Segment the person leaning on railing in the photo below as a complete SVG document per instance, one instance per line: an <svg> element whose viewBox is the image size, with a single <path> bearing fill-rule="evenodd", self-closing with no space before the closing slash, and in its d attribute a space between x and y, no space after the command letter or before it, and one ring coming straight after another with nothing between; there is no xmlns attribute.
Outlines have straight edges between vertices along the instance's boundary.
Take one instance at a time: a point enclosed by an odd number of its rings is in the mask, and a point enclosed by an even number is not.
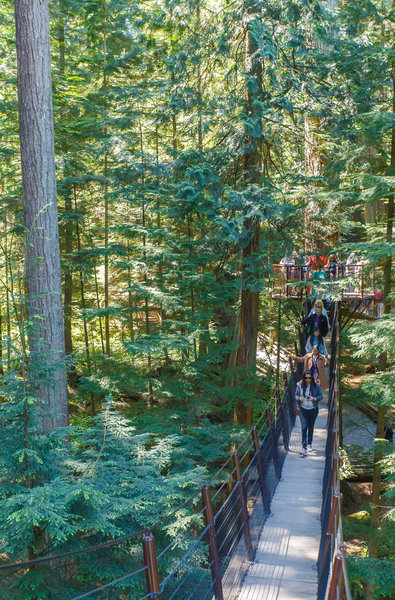
<svg viewBox="0 0 395 600"><path fill-rule="evenodd" d="M305 456L307 452L313 450L312 445L314 426L318 413L318 406L323 396L320 385L314 381L312 371L306 370L303 375L302 380L297 383L295 395L302 429L302 446L301 455Z"/></svg>

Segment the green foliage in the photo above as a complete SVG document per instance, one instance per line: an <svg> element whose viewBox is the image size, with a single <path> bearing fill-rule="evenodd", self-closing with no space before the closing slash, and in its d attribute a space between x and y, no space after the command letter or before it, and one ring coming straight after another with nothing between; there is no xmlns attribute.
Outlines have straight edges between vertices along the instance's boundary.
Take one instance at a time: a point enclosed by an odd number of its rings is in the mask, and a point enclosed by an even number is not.
<svg viewBox="0 0 395 600"><path fill-rule="evenodd" d="M259 363L265 375L235 363L242 286L260 294L260 328L267 342L275 329L277 307L270 297L272 264L307 241L329 253L335 244L343 259L352 249L370 265L381 265L393 252L393 244L385 240L385 206L395 187L389 152L393 124L391 67L390 2L341 2L335 16L317 2L220 2L215 7L186 1L133 4L124 0L60 0L50 5L56 156L65 314L69 316L70 447L61 444L62 432L39 435L39 409L26 376L28 357L26 335L24 254L18 141L16 72L12 2L0 3L0 212L2 216L0 315L0 370L5 376L1 390L0 507L0 549L6 560L76 549L127 534L153 523L193 493L215 471L246 431L232 424L236 402L252 407L256 419L273 394L275 378L271 354ZM132 571L141 558L134 540L92 557L88 567L82 557L75 557L71 576L66 565L18 574L0 593L18 598L61 598ZM377 368L357 394L391 406L394 371L381 369L378 356L386 351L388 364L393 360L394 321L389 315L352 333L356 357L371 361ZM161 548L189 524L195 510L189 506L159 531L157 543ZM297 316L285 302L281 342L291 347L297 333ZM142 597L145 583L124 581L112 594ZM262 75L262 85L246 63L246 34L257 48L252 60ZM259 225L260 245L243 263L242 255L251 242L251 221ZM338 299L351 281L327 282L325 292ZM176 543L172 559L162 565L165 573L190 541L189 534ZM320 173L305 172L310 150L320 161ZM376 217L362 225L362 215L375 207ZM382 277L377 270L375 285L382 286ZM247 107L246 90L254 100ZM193 523L193 536L201 524ZM312 138L305 133L310 123Z"/></svg>
<svg viewBox="0 0 395 600"><path fill-rule="evenodd" d="M356 557L349 557L349 573L352 584L353 597L357 600L361 600L366 597L365 586L365 581L376 582L376 589L375 598L380 599L385 599L391 596L394 591L395 570L394 563L389 561Z"/></svg>

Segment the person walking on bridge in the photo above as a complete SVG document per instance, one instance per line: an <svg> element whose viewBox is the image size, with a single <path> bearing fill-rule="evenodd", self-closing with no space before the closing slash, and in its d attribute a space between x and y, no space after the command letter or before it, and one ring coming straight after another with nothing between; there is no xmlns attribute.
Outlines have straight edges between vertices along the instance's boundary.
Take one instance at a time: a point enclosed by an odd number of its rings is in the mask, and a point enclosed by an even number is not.
<svg viewBox="0 0 395 600"><path fill-rule="evenodd" d="M305 353L307 354L312 352L315 345L318 346L319 351L324 357L327 362L328 353L324 339L320 333L319 329L316 329L312 335L308 338L305 347ZM327 366L327 364L324 365Z"/></svg>
<svg viewBox="0 0 395 600"><path fill-rule="evenodd" d="M312 446L314 426L318 413L318 405L323 396L320 385L314 382L312 370L305 370L302 380L297 383L295 395L301 423L302 431L302 444L301 455L305 456L308 451L312 451Z"/></svg>
<svg viewBox="0 0 395 600"><path fill-rule="evenodd" d="M320 384L321 390L325 390L329 388L329 384L325 368L326 364L326 359L324 355L320 353L318 345L314 345L312 351L313 352L306 353L303 357L299 357L295 355L290 355L295 362L304 364L304 371L311 371L313 374L314 382Z"/></svg>
<svg viewBox="0 0 395 600"><path fill-rule="evenodd" d="M328 325L328 330L331 328L330 323L328 315L326 308L325 308L322 300L318 299L314 302L314 304L309 313L307 316L307 318L311 317L312 314L316 314L317 308L321 308L321 312L324 317L326 317Z"/></svg>
<svg viewBox="0 0 395 600"><path fill-rule="evenodd" d="M302 321L302 325L306 325L306 332L309 337L317 328L324 339L328 332L328 318L322 314L322 307L317 306L314 313L311 314Z"/></svg>

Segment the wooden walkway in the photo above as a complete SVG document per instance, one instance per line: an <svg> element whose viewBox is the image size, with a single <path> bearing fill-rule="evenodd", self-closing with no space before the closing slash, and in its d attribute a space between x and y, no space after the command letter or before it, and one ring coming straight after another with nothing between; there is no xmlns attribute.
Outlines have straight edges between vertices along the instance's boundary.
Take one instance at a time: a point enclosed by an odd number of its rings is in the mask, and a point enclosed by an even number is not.
<svg viewBox="0 0 395 600"><path fill-rule="evenodd" d="M300 457L299 452L301 448L301 433L299 416L297 418L290 442L290 451L285 459L282 476L272 501L272 514L266 522L262 531L254 561L251 565L244 580L238 600L317 600L317 560L321 533L320 516L322 497L322 481L325 462L326 423L327 415L326 401L327 392L324 396L316 422L313 443L313 451L305 457Z"/></svg>

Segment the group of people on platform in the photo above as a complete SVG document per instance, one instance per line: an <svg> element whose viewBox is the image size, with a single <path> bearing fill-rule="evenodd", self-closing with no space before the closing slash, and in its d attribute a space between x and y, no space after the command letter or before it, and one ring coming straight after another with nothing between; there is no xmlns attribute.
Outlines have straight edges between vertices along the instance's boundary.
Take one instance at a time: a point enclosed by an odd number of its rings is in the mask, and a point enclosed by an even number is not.
<svg viewBox="0 0 395 600"><path fill-rule="evenodd" d="M285 255L280 261L280 274L282 281L282 293L286 295L287 287L286 281L293 280L298 282L305 281L309 284L307 289L308 295L314 296L321 299L327 308L330 303L330 293L326 282L332 281L344 276L350 278L348 285L344 292L351 294L360 293L363 288L375 296L372 310L375 316L381 317L383 313L383 294L380 282L375 281L374 272L363 275L363 269L369 263L365 259L357 256L353 251L342 261L336 253L330 256L320 255L307 256L303 249ZM302 292L294 286L291 293L302 296Z"/></svg>
<svg viewBox="0 0 395 600"><path fill-rule="evenodd" d="M324 256L320 256L314 255L310 256L306 256L302 248L299 252L293 251L290 255L286 255L280 260L280 264L289 267L288 272L291 279L296 272L304 273L305 275L303 279L309 278L316 279L325 279L328 277L332 279L337 277L338 270L341 265L341 262L338 255ZM353 253L346 259L346 265L351 265L351 259L354 263L359 262ZM294 270L291 267L302 267L302 269Z"/></svg>
<svg viewBox="0 0 395 600"><path fill-rule="evenodd" d="M319 410L319 403L322 399L324 390L328 389L329 385L326 370L328 363L328 353L325 342L325 338L330 330L330 324L327 312L322 301L317 298L307 317L302 321L307 337L304 356L291 355L294 361L303 364L303 379L297 383L295 396L302 429L302 444L301 455L304 456L313 450L312 446L314 426Z"/></svg>

